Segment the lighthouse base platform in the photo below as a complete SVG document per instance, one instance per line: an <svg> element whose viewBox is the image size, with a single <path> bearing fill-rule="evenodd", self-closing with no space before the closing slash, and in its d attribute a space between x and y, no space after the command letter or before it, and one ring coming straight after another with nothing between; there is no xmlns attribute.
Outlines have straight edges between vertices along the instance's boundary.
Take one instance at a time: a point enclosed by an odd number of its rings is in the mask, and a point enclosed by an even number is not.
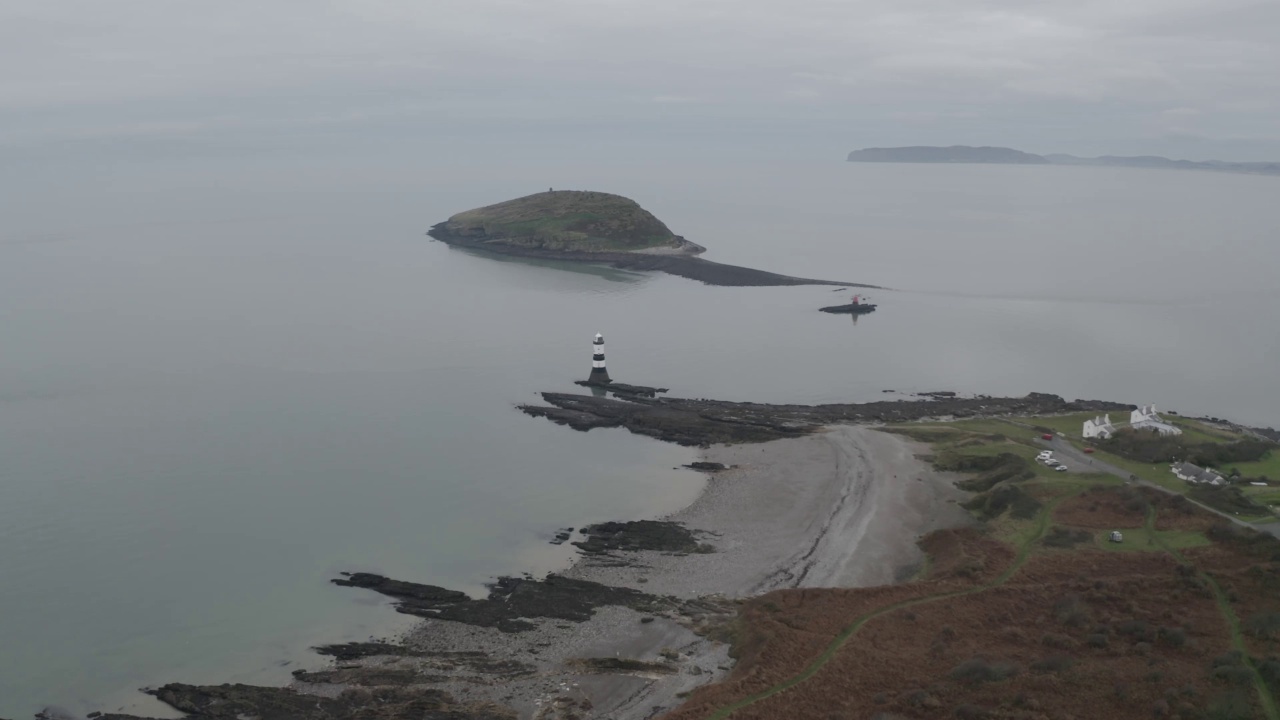
<svg viewBox="0 0 1280 720"><path fill-rule="evenodd" d="M593 380L575 381L576 385L585 387L602 388L619 395L623 395L647 397L654 397L658 394L668 392L668 388L660 388L644 386L638 386L614 382L602 382Z"/></svg>

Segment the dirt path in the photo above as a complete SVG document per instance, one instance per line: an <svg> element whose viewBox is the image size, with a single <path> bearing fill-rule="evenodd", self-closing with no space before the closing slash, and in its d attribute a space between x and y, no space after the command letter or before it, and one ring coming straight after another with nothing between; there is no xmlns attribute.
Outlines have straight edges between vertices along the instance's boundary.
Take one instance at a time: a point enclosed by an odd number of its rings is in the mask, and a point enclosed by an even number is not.
<svg viewBox="0 0 1280 720"><path fill-rule="evenodd" d="M1234 649L1242 655L1244 664L1252 673L1256 692L1268 720L1280 720L1280 711L1270 689L1258 669L1251 656L1240 629L1239 620L1226 595L1217 581L1208 574L1196 568L1198 576L1205 581L1213 593L1220 612L1228 627ZM1144 526L1149 539L1178 562L1185 565L1191 565L1182 554L1162 541L1155 531L1155 522L1158 511L1154 508L1149 508Z"/></svg>

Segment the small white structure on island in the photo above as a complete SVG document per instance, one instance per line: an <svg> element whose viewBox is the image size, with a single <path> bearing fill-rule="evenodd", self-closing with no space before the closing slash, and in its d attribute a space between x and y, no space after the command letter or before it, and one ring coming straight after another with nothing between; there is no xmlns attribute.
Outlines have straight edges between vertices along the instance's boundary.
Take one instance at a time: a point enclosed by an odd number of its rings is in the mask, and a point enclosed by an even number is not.
<svg viewBox="0 0 1280 720"><path fill-rule="evenodd" d="M1096 438L1105 440L1113 436L1116 430L1107 414L1084 422L1082 436L1087 439Z"/></svg>
<svg viewBox="0 0 1280 720"><path fill-rule="evenodd" d="M1110 541L1115 543L1119 543L1123 542L1123 536L1121 532L1117 530L1118 531L1112 531L1109 536Z"/></svg>
<svg viewBox="0 0 1280 720"><path fill-rule="evenodd" d="M1148 430L1156 432L1163 436L1174 436L1183 434L1181 429L1167 422L1157 414L1154 404L1140 407L1131 412L1130 427L1135 430Z"/></svg>
<svg viewBox="0 0 1280 720"><path fill-rule="evenodd" d="M1171 470L1178 478L1192 484L1218 486L1226 485L1226 480L1222 475L1212 470L1201 468L1191 463L1185 462L1172 464Z"/></svg>
<svg viewBox="0 0 1280 720"><path fill-rule="evenodd" d="M603 334L597 333L593 341L593 355L592 368L588 380L589 383L596 384L609 384L611 380L608 374L605 363Z"/></svg>

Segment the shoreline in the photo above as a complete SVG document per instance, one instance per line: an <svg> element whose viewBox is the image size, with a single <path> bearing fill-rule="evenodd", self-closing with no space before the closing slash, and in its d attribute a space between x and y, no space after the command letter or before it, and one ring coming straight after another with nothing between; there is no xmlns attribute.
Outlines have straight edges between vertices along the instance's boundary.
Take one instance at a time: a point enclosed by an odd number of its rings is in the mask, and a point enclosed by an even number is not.
<svg viewBox="0 0 1280 720"><path fill-rule="evenodd" d="M613 605L597 606L590 618L575 623L553 618L537 619L533 628L515 633L448 620L425 619L401 638L401 644L421 655L406 658L377 654L334 665L350 677L396 669L434 676L431 685L470 707L494 702L514 709L522 720L582 717L640 720L676 708L694 688L724 678L733 668L727 631L738 601L778 589L800 587L863 587L909 580L924 558L915 541L929 531L971 523L970 516L954 502L967 495L953 486L949 474L938 473L916 457L923 445L864 426L839 425L805 437L705 448L701 459L729 467L713 474L693 503L660 519L681 524L716 549L709 553L650 550L580 553L559 577L670 598L679 608L654 612ZM332 696L346 684L297 682L291 686L302 692ZM616 668L587 667L612 658ZM448 658L484 658L484 662L453 662Z"/></svg>
<svg viewBox="0 0 1280 720"><path fill-rule="evenodd" d="M636 251L600 252L576 250L549 250L532 247L523 247L459 235L450 231L445 222L435 225L427 232L428 236L449 246L471 249L504 256L575 262L607 265L616 269L638 271L658 271L698 281L713 286L776 286L825 285L847 288L890 289L875 285L794 277L751 268L714 262L691 254Z"/></svg>

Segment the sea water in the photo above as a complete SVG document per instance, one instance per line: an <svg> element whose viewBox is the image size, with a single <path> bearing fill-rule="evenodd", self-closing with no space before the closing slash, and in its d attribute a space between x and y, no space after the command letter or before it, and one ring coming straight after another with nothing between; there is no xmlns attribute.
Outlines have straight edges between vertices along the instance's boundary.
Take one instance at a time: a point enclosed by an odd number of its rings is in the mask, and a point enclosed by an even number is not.
<svg viewBox="0 0 1280 720"><path fill-rule="evenodd" d="M1013 396L1035 391L1136 403L1260 424L1280 424L1280 318L1272 273L1279 264L1280 178L1101 168L845 164L839 154L793 157L661 150L611 157L600 146L562 155L476 147L467 163L448 155L446 143L426 140L402 145L238 153L196 146L142 158L95 148L78 156L25 154L0 172L0 716L24 717L51 703L75 712L122 707L156 713L135 688L167 682L286 682L292 669L320 664L309 645L393 634L408 622L370 594L328 584L341 571L366 570L480 593L493 576L562 567L572 550L547 544L557 528L673 512L697 495L703 480L680 468L693 452L612 429L580 433L517 412L545 390L567 391L590 370L589 340L604 332L610 373L618 381L669 387L674 395L782 402L866 401L932 389ZM815 312L851 294L828 287L718 288L672 277L549 262L522 262L449 248L422 235L428 226L459 210L543 189L550 184L630 195L718 260L796 275L879 284L877 313L854 319Z"/></svg>

